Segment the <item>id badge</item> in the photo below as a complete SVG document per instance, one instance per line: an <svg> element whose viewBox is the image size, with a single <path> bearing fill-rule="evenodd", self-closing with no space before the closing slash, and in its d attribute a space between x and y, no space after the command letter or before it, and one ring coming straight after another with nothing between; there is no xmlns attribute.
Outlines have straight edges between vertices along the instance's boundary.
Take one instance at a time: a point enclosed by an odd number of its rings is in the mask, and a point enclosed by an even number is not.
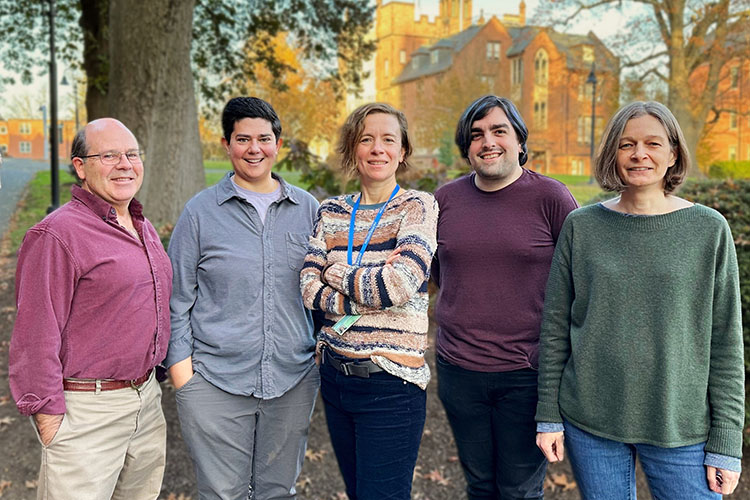
<svg viewBox="0 0 750 500"><path fill-rule="evenodd" d="M341 319L334 324L332 328L340 336L344 335L347 330L362 316L360 315L346 315Z"/></svg>

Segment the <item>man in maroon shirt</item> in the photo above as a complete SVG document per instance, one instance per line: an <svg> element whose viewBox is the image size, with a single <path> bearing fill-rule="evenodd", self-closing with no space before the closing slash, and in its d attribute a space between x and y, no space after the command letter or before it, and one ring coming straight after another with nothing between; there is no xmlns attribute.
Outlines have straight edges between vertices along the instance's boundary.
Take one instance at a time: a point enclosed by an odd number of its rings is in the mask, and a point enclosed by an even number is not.
<svg viewBox="0 0 750 500"><path fill-rule="evenodd" d="M461 116L456 130L456 142L464 159L471 165L473 172L441 187L435 194L440 207L437 252L433 261L432 278L440 288L436 303L438 391L453 431L466 480L469 499L542 498L546 461L536 446L535 415L537 396L538 345L545 286L556 241L565 216L578 205L563 184L521 167L527 160L527 129L516 107L507 99L489 95L472 103Z"/></svg>
<svg viewBox="0 0 750 500"><path fill-rule="evenodd" d="M72 187L72 200L28 230L18 254L16 294L18 312L10 344L9 373L11 391L20 413L31 416L43 450L38 487L38 498L52 499L155 498L159 495L165 460L166 426L161 407L161 391L153 369L165 356L170 333L169 306L172 279L171 266L156 231L142 213L142 206L133 198L142 184L144 168L137 141L131 132L118 120L106 118L91 122L75 136L72 147L72 163L82 185Z"/></svg>

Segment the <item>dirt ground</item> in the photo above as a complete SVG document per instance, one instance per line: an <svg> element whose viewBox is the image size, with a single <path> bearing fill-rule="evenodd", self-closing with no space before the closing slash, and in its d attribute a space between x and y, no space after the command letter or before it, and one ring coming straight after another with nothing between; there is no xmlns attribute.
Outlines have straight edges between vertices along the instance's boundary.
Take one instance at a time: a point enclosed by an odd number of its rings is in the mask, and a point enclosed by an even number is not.
<svg viewBox="0 0 750 500"><path fill-rule="evenodd" d="M15 315L13 284L16 257L10 255L5 241L0 247L0 499L24 500L35 498L36 481L40 458L38 442L27 418L18 414L9 393L7 365L8 347ZM425 500L461 499L466 497L464 492L465 484L451 433L436 392L437 385L434 380L428 387L427 418L413 485L413 498ZM311 423L309 443L306 459L298 484L299 498L303 500L347 500L329 440L322 404L319 398ZM173 390L169 383L164 383L163 405L168 425L167 465L160 499L181 500L198 499L194 489L194 477L191 464L180 435ZM549 466L545 488L545 498L552 500L570 500L580 498L568 462ZM750 500L750 474L746 472L742 477L737 491L732 498ZM639 499L650 498L642 476L638 475ZM744 468L750 467L750 453L745 452ZM427 355L434 371L434 349Z"/></svg>

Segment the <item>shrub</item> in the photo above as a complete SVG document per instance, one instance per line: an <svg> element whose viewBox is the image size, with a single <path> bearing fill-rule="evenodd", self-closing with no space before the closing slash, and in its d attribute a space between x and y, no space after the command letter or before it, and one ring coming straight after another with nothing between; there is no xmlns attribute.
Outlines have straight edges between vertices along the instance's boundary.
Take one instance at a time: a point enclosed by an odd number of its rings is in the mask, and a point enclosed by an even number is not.
<svg viewBox="0 0 750 500"><path fill-rule="evenodd" d="M710 165L708 172L709 178L724 179L730 178L733 179L746 179L750 178L750 161L722 161Z"/></svg>
<svg viewBox="0 0 750 500"><path fill-rule="evenodd" d="M746 378L750 372L750 179L727 179L722 181L709 179L701 181L693 181L686 184L679 194L685 198L715 209L721 213L727 220L731 228L735 242L737 254L740 278L740 289L742 305L742 320L743 326ZM746 396L746 415L745 428L750 430L750 406ZM750 173L750 162L723 162L725 163L746 164ZM746 442L750 439L750 435L746 433Z"/></svg>

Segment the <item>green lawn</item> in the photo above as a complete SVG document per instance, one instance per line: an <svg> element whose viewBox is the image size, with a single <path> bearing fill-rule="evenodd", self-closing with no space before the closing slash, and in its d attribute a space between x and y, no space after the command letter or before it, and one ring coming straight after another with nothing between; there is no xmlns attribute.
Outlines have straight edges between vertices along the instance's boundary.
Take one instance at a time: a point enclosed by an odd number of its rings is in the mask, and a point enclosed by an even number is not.
<svg viewBox="0 0 750 500"><path fill-rule="evenodd" d="M231 163L227 160L215 161L217 160L207 160L203 162L206 170L206 185L209 186L216 184L226 173L228 171L232 170ZM300 180L301 173L297 171L280 170L276 169L274 171L280 175L288 183L307 189L309 188L309 186L303 185Z"/></svg>
<svg viewBox="0 0 750 500"><path fill-rule="evenodd" d="M548 176L556 179L563 183L567 186L571 193L580 205L585 205L595 196L602 192L602 191L598 184L587 176L581 175L552 174ZM612 196L613 198L616 194L614 192Z"/></svg>
<svg viewBox="0 0 750 500"><path fill-rule="evenodd" d="M50 203L50 171L39 171L29 185L29 193L19 206L16 223L10 234L10 241L13 251L18 248L27 229L43 218ZM597 184L590 184L588 176L558 175L550 175L566 184L580 205L585 204L601 191ZM206 170L206 186L215 185L231 168L230 161L205 161L204 166ZM75 180L67 171L60 169L60 204L66 203L70 198L70 187ZM290 183L305 188L300 181L300 173L296 171L280 171L280 175Z"/></svg>

